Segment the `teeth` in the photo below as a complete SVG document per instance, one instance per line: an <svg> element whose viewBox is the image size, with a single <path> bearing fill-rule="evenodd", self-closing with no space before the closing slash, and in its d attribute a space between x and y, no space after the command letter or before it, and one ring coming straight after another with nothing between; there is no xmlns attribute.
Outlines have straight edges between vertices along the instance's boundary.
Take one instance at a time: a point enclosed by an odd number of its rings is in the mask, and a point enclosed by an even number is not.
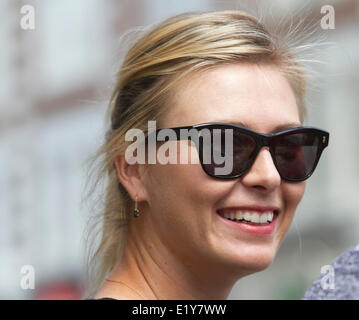
<svg viewBox="0 0 359 320"><path fill-rule="evenodd" d="M266 223L268 220L268 214L265 213L263 214L259 217L260 221L260 223Z"/></svg>
<svg viewBox="0 0 359 320"><path fill-rule="evenodd" d="M251 221L251 214L249 212L245 212L243 218L247 221Z"/></svg>
<svg viewBox="0 0 359 320"><path fill-rule="evenodd" d="M237 211L236 214L236 219L238 220L242 220L243 218L243 212L239 211Z"/></svg>
<svg viewBox="0 0 359 320"><path fill-rule="evenodd" d="M251 219L250 221L254 223L259 223L260 221L259 215L258 213L254 213L251 215Z"/></svg>
<svg viewBox="0 0 359 320"><path fill-rule="evenodd" d="M226 212L222 215L227 219L241 221L245 221L258 224L265 224L270 223L273 219L274 213L270 211L262 213L256 212L242 211L238 211Z"/></svg>
<svg viewBox="0 0 359 320"><path fill-rule="evenodd" d="M268 221L270 221L270 223L273 219L274 213L273 212L269 212L268 217Z"/></svg>

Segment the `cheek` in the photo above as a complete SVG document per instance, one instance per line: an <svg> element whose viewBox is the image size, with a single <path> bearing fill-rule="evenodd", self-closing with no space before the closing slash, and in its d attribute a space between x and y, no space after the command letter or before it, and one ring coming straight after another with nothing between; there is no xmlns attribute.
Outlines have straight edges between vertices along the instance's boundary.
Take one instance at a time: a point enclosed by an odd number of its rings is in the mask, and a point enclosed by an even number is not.
<svg viewBox="0 0 359 320"><path fill-rule="evenodd" d="M218 201L220 201L230 188L230 184L215 180L206 175L203 171L200 165L193 164L181 165L168 164L170 165L152 165L147 172L149 177L146 183L148 198L149 209L151 212L151 222L147 225L152 225L156 236L162 238L171 249L179 254L188 258L188 254L203 252L203 250L207 250L212 228L213 209Z"/></svg>
<svg viewBox="0 0 359 320"><path fill-rule="evenodd" d="M203 170L200 164L173 164L163 165L158 164L149 166L148 177L146 180L146 187L150 196L149 203L155 206L155 202L164 201L178 204L174 207L189 207L193 208L206 207L213 207L228 191L231 187L229 181L224 181L216 180L208 176Z"/></svg>
<svg viewBox="0 0 359 320"><path fill-rule="evenodd" d="M288 183L290 182L283 183L283 190L284 202L286 209L286 210L290 210L294 212L298 205L302 199L305 191L306 185L306 181L302 181L304 182L294 183Z"/></svg>
<svg viewBox="0 0 359 320"><path fill-rule="evenodd" d="M283 207L284 211L282 217L282 222L280 225L280 229L278 233L278 242L280 243L283 239L289 228L293 220L295 213L297 207L303 197L305 190L306 186L306 182L305 181L296 183L283 182L282 185Z"/></svg>
<svg viewBox="0 0 359 320"><path fill-rule="evenodd" d="M215 180L207 175L203 170L199 161L197 149L193 143L182 141L178 141L176 147L177 164L170 164L162 165L158 163L154 165L147 165L148 173L146 181L146 187L149 192L150 197L149 202L154 201L169 201L173 203L180 204L181 208L189 206L198 208L199 207L214 205L218 199L228 190L228 183L224 183L218 180Z"/></svg>

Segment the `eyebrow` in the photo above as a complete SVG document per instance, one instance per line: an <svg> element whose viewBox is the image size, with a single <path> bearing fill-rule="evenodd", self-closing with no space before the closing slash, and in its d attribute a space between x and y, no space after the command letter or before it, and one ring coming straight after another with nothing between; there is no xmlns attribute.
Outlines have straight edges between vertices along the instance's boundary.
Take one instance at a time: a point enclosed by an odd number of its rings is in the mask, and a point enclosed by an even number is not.
<svg viewBox="0 0 359 320"><path fill-rule="evenodd" d="M296 122L288 122L290 123L286 123L278 125L272 129L269 133L274 133L282 131L293 128L299 127L303 124ZM237 125L253 130L249 125L245 123L240 121L224 120L218 120L214 122L222 122Z"/></svg>

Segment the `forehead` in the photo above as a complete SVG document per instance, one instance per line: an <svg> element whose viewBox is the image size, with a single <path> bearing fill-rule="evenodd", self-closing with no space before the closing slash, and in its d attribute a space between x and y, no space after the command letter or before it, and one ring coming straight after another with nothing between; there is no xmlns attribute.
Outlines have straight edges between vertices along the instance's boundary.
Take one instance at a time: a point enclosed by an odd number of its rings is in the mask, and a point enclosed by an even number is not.
<svg viewBox="0 0 359 320"><path fill-rule="evenodd" d="M301 123L295 96L287 80L275 66L237 63L229 65L221 66L208 70L188 75L175 86L168 111L164 117L163 123L168 127L190 125L200 123L222 121L220 122L244 123L250 128L259 132L268 133L274 128L289 123Z"/></svg>

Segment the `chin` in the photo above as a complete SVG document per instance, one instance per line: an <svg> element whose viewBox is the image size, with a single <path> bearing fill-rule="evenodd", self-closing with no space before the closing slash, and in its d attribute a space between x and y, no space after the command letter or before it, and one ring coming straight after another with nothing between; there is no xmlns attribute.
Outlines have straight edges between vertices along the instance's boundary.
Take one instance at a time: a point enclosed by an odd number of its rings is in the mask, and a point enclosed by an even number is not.
<svg viewBox="0 0 359 320"><path fill-rule="evenodd" d="M238 255L234 256L227 262L230 268L234 273L240 277L248 275L265 270L271 265L274 260L275 256L275 251L267 248L264 248L256 250L243 252L238 253Z"/></svg>

